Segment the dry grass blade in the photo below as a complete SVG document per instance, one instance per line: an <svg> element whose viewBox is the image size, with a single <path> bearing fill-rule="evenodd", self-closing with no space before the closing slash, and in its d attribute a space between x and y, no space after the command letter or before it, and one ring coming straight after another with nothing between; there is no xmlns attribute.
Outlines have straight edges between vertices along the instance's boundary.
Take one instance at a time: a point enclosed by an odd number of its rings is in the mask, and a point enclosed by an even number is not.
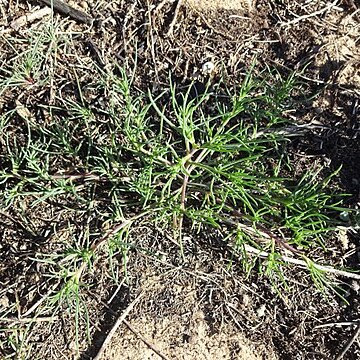
<svg viewBox="0 0 360 360"><path fill-rule="evenodd" d="M318 329L328 327L336 327L349 326L353 326L358 324L358 321L352 321L350 322L335 322L323 324L318 325L314 327L314 329Z"/></svg>
<svg viewBox="0 0 360 360"><path fill-rule="evenodd" d="M37 317L31 318L5 318L7 317L1 318L1 322L2 321L13 324L22 323L30 323L49 322L56 321L60 318L56 316L52 317L41 317L35 318Z"/></svg>

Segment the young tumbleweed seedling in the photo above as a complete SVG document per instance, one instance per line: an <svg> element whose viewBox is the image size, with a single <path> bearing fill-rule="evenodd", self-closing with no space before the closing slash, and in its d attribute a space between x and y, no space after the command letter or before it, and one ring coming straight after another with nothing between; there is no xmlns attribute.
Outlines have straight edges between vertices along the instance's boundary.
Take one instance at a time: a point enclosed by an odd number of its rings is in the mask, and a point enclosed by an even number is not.
<svg viewBox="0 0 360 360"><path fill-rule="evenodd" d="M281 112L286 106L295 82L293 76L276 85L274 94L265 81L258 81L249 74L236 94L229 94L228 103L221 103L216 96L207 91L199 97L191 98L191 87L183 94L179 94L172 85L170 94L171 106L161 106L162 95L155 99L150 93L151 107L142 105L139 98L134 99L124 93L126 108L132 110L125 115L125 125L117 129L124 134L121 150L129 152L137 159L132 166L131 187L143 209L151 209L154 218L158 225L172 222L175 236L178 240L179 248L183 251L183 232L192 229L210 231L211 227L223 230L223 225L229 225L223 236L241 252L244 266L249 269L249 254L263 256L267 252L264 264L266 275L284 280L281 269L284 264L284 257L280 254L285 251L302 260L301 265L307 265L312 275L316 265L306 259L306 250L319 246L326 250L324 236L334 229L340 212L345 210L339 206L342 196L328 192L327 185L336 172L324 180L319 180L320 169L305 173L299 181L290 177L283 178L278 174L291 172L291 164L285 161L288 128ZM333 285L327 279L323 267L313 279L322 279L321 284ZM156 111L160 121L154 121L151 109ZM134 121L133 111L136 107L138 115Z"/></svg>
<svg viewBox="0 0 360 360"><path fill-rule="evenodd" d="M318 168L298 179L291 177L291 165L286 159L286 149L290 134L283 113L291 103L291 93L296 78L292 77L271 85L248 74L239 88L221 97L206 88L203 94L193 97L191 86L183 90L171 83L170 90L157 96L134 91L122 68L99 73L99 77L83 87L77 78L77 97L56 93L53 103L39 106L46 121L40 122L20 106L2 115L0 123L1 168L0 173L0 204L4 212L15 214L26 234L40 242L31 253L31 259L44 275L42 290L46 295L25 312L24 316L57 316L63 308L76 317L76 341L80 331L89 332L89 318L82 292L97 280L93 278L97 263L107 256L114 284L119 280L119 253L124 275L129 255L133 248L156 255L156 249L144 249L127 241L132 228L146 224L158 229L171 229L170 238L179 246L179 257L186 261L185 240L191 233L216 229L248 271L262 258L260 271L271 279L275 285L284 281L283 266L289 262L308 267L315 282L322 289L329 284L325 276L330 269L318 265L307 258L307 250L315 247L326 248L326 234L336 226L336 219L341 211L340 198L328 192L327 185L331 178L318 181ZM21 55L17 66L21 79L13 74L10 81L3 78L1 91L8 91L22 85L30 65L39 81L46 81L38 71L37 57L28 65L28 52L21 63ZM18 356L27 356L26 337L15 329L9 336L5 334L2 339ZM84 94L95 89L104 94L104 105L95 106L88 103Z"/></svg>

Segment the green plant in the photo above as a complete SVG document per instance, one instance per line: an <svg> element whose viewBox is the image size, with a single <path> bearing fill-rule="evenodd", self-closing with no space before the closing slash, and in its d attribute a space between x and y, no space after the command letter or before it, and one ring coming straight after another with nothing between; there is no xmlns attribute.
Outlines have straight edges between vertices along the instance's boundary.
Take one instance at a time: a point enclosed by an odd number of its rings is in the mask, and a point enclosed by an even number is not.
<svg viewBox="0 0 360 360"><path fill-rule="evenodd" d="M99 258L107 258L113 283L119 283L119 271L126 277L129 253L134 249L150 253L153 249L144 249L138 244L129 243L129 231L140 223L163 229L172 229L173 240L179 245L179 255L186 260L184 236L192 232L222 230L224 241L241 254L240 261L248 274L258 264L261 252L267 252L267 258L260 262L260 272L269 278L276 288L278 283L287 286L283 270L286 263L282 257L283 251L291 251L294 257L307 258L307 250L320 247L326 249L326 234L335 228L337 215L342 211L341 198L328 190L329 180L337 174L319 182L319 169L313 169L299 179L293 176L286 152L288 141L286 134L287 121L283 114L292 105L291 92L297 82L293 75L274 84L274 78L256 79L250 71L236 91L228 91L221 97L211 92L209 84L200 96L192 97L191 85L184 90L172 83L167 91L156 95L135 90L122 68L104 72L97 68L98 76L85 86L81 84L75 71L76 95L63 96L57 93L52 105L42 104L38 107L47 113L47 123L41 123L14 110L2 115L0 123L1 168L0 173L0 204L4 211L10 210L19 216L26 231L39 236L30 214L56 211L59 215L56 221L67 224L68 235L59 242L53 240L62 232L56 228L46 239L57 246L39 250L31 260L41 265L49 282L56 285L36 313L54 314L64 309L74 315L77 341L81 323L89 333L89 317L82 291L88 289L87 276L92 273ZM1 82L0 94L13 86L21 86L25 77L42 78L39 70L46 59L37 53L46 41L39 39L33 53L29 51L11 71L13 75ZM85 92L94 88L105 95L106 104L98 110L86 100ZM322 291L328 281L309 260L307 264L314 281ZM254 255L248 251L250 245L260 252ZM52 49L46 53L51 57Z"/></svg>

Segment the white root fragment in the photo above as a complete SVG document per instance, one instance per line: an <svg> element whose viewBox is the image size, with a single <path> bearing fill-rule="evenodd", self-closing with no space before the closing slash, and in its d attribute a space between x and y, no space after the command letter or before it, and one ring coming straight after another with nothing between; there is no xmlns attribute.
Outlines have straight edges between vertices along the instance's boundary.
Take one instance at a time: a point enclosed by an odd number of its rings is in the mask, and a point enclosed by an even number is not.
<svg viewBox="0 0 360 360"><path fill-rule="evenodd" d="M333 268L333 267L321 265L314 263L314 267L321 271L334 274L338 276L341 276L353 279L360 280L360 274L353 273L348 271L340 270ZM297 259L283 255L279 256L283 261L303 267L307 268L308 264L303 260ZM267 258L271 255L270 254L264 251L259 250L249 245L245 245L244 248L246 252L254 254L263 258Z"/></svg>

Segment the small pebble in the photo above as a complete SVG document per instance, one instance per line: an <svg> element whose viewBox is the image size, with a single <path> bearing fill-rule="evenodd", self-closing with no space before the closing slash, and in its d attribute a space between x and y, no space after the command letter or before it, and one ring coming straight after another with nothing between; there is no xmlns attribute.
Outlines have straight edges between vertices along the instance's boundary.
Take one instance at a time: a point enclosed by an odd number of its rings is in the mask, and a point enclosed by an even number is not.
<svg viewBox="0 0 360 360"><path fill-rule="evenodd" d="M265 314L266 309L266 305L264 304L260 306L256 311L258 317L263 317Z"/></svg>
<svg viewBox="0 0 360 360"><path fill-rule="evenodd" d="M0 300L0 306L4 308L8 308L10 303L9 298L5 295L1 297Z"/></svg>
<svg viewBox="0 0 360 360"><path fill-rule="evenodd" d="M349 213L346 211L344 211L340 213L340 219L343 221L348 221L350 220Z"/></svg>
<svg viewBox="0 0 360 360"><path fill-rule="evenodd" d="M209 74L214 71L215 66L213 62L209 61L207 62L205 62L202 66L202 72L205 74Z"/></svg>
<svg viewBox="0 0 360 360"><path fill-rule="evenodd" d="M81 1L80 4L81 8L86 11L87 11L89 7L87 2L85 1Z"/></svg>

